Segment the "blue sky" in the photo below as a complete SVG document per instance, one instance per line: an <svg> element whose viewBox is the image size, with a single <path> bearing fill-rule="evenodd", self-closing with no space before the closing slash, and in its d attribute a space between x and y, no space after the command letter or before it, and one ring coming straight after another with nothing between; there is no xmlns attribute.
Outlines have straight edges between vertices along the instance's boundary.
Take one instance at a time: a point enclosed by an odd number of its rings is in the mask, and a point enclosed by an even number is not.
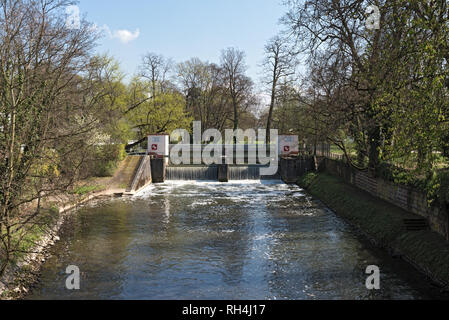
<svg viewBox="0 0 449 320"><path fill-rule="evenodd" d="M258 66L263 58L263 50L265 43L282 29L278 22L287 9L282 4L282 0L127 0L81 0L78 5L82 15L99 26L107 26L110 30L110 35L102 39L97 51L101 53L108 53L116 58L120 63L123 71L129 75L134 74L145 52L154 52L172 58L177 62L185 61L192 57L197 57L203 60L218 63L221 50L227 47L236 47L245 51L247 56L248 74L257 82L260 77L260 70Z"/></svg>

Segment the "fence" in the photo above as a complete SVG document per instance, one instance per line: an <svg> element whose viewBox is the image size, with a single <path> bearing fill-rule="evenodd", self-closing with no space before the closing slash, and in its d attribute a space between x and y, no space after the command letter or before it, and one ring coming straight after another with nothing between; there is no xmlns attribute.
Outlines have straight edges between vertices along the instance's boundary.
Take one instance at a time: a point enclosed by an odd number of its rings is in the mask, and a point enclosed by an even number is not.
<svg viewBox="0 0 449 320"><path fill-rule="evenodd" d="M320 144L312 145L308 145L304 148L308 154L312 155L316 154L316 156L323 157L335 160L341 161L345 161L347 159L341 154L335 153L331 151L331 146L330 144L322 143L318 143Z"/></svg>

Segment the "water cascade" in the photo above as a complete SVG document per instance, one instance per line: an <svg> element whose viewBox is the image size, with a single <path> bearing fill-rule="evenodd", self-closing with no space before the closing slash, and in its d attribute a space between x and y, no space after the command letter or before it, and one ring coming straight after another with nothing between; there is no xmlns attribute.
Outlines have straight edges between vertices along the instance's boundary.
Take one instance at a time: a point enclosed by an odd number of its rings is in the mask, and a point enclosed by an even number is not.
<svg viewBox="0 0 449 320"><path fill-rule="evenodd" d="M217 166L168 166L166 173L166 180L170 180L205 181L217 181L218 177ZM260 173L261 165L255 165L231 166L229 167L229 174L230 180L257 180L280 179L279 174L271 176L261 176Z"/></svg>
<svg viewBox="0 0 449 320"><path fill-rule="evenodd" d="M217 166L168 166L166 172L166 180L186 180L188 181L192 180L217 181L218 179Z"/></svg>

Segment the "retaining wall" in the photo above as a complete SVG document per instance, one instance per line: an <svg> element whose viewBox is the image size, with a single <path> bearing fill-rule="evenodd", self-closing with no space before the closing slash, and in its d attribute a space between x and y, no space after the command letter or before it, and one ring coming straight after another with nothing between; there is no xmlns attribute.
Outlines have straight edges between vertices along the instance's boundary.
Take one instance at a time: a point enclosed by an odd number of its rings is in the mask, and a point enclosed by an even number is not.
<svg viewBox="0 0 449 320"><path fill-rule="evenodd" d="M279 170L281 177L284 182L288 184L292 183L296 183L299 178L305 174L315 169L314 157L306 157L304 158L281 158L279 165Z"/></svg>
<svg viewBox="0 0 449 320"><path fill-rule="evenodd" d="M127 191L136 191L142 188L148 184L152 181L151 164L151 160L150 156L140 156L140 162L133 179L131 184Z"/></svg>
<svg viewBox="0 0 449 320"><path fill-rule="evenodd" d="M427 219L432 230L442 235L449 241L449 217L448 204L436 204L429 206L427 198L425 194L419 191L409 187L395 184L380 178L374 177L367 172L357 170L342 162L325 158L321 162L321 168L327 172L340 177L347 182L369 193L374 196L384 200L410 212L417 214Z"/></svg>

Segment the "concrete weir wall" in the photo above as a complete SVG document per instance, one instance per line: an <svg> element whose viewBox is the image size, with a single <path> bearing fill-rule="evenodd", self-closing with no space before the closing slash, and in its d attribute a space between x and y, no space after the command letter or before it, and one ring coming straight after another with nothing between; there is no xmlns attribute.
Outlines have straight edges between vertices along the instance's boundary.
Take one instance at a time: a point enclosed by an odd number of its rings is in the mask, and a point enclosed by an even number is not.
<svg viewBox="0 0 449 320"><path fill-rule="evenodd" d="M221 182L227 182L231 180L254 179L277 179L281 178L285 183L295 183L302 175L315 169L315 163L313 157L289 158L280 158L278 173L272 176L260 176L260 169L264 166L256 165L241 166L231 165L193 166L182 166L166 167L165 159L153 158L149 156L140 156L140 160L131 183L126 192L132 192L136 191L150 183L162 183L166 180L217 180Z"/></svg>
<svg viewBox="0 0 449 320"><path fill-rule="evenodd" d="M342 162L325 158L321 162L321 168L329 173L337 176L349 183L365 191L378 198L382 199L403 209L421 216L427 219L432 230L440 234L449 240L449 214L447 204L437 204L430 207L425 194L412 188L395 184L384 180L384 179L371 176L368 172L363 172L355 169Z"/></svg>
<svg viewBox="0 0 449 320"><path fill-rule="evenodd" d="M218 181L221 182L229 182L229 165L223 164L219 165L218 164L217 172L218 170L217 176L218 174Z"/></svg>
<svg viewBox="0 0 449 320"><path fill-rule="evenodd" d="M280 158L279 169L281 178L285 183L290 184L296 183L301 176L309 172L314 170L314 161L313 157L307 157L303 158Z"/></svg>
<svg viewBox="0 0 449 320"><path fill-rule="evenodd" d="M151 171L152 179L153 183L162 183L165 181L166 175L166 162L164 158L155 158L151 159Z"/></svg>
<svg viewBox="0 0 449 320"><path fill-rule="evenodd" d="M126 189L127 192L136 191L144 187L148 184L152 182L151 161L151 160L150 156L140 156L140 162L138 167L134 175L134 177L131 184L127 190Z"/></svg>

